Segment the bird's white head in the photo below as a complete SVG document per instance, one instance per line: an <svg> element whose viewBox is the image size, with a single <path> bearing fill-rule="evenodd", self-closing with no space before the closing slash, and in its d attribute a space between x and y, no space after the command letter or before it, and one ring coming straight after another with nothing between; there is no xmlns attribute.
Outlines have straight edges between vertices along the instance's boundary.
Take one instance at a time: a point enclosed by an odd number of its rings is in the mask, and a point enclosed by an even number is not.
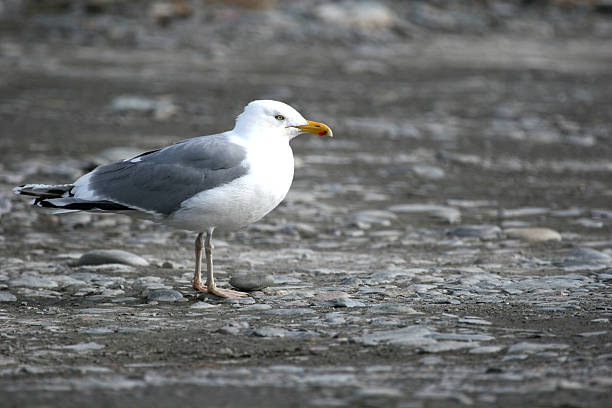
<svg viewBox="0 0 612 408"><path fill-rule="evenodd" d="M270 100L257 100L251 102L245 107L243 112L237 118L234 130L244 134L260 133L262 132L279 134L291 139L301 133L312 133L322 136L328 136L333 137L333 133L327 125L320 123L307 120L298 112L290 106L281 102Z"/></svg>

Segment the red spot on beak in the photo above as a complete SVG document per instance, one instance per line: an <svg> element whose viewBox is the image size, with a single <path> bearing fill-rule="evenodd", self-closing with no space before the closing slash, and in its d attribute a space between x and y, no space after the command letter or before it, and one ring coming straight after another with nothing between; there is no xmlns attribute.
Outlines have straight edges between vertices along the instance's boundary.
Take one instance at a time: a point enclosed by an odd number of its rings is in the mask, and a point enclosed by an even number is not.
<svg viewBox="0 0 612 408"><path fill-rule="evenodd" d="M322 131L318 132L319 137L320 136L323 136L327 134L327 131Z"/></svg>

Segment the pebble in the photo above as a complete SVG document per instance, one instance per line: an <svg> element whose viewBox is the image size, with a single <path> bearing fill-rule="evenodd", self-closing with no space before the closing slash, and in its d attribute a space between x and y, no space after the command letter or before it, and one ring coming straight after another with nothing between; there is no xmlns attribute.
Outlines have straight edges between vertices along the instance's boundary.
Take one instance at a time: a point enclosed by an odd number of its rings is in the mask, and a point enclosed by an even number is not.
<svg viewBox="0 0 612 408"><path fill-rule="evenodd" d="M219 306L207 302L201 301L197 301L191 305L190 308L193 309L206 309L215 308Z"/></svg>
<svg viewBox="0 0 612 408"><path fill-rule="evenodd" d="M77 265L92 265L115 264L123 264L133 266L147 266L150 264L144 258L129 252L121 250L93 250L95 251L90 251L82 255L76 262Z"/></svg>
<svg viewBox="0 0 612 408"><path fill-rule="evenodd" d="M385 29L391 27L395 21L395 15L387 6L382 3L375 1L354 2L345 0L338 3L324 3L315 7L313 11L314 15L326 25L350 28L367 31Z"/></svg>
<svg viewBox="0 0 612 408"><path fill-rule="evenodd" d="M258 328L252 331L251 335L259 337L286 337L289 335L289 331L281 328L273 327L261 327L263 328Z"/></svg>
<svg viewBox="0 0 612 408"><path fill-rule="evenodd" d="M437 365L445 363L443 362L445 361L441 358L436 356L428 356L419 360L420 363L424 365Z"/></svg>
<svg viewBox="0 0 612 408"><path fill-rule="evenodd" d="M450 224L458 223L461 219L461 211L456 208L434 204L420 204L416 203L414 204L402 204L389 207L388 210L397 213L427 213L430 217L443 220Z"/></svg>
<svg viewBox="0 0 612 408"><path fill-rule="evenodd" d="M398 329L382 331L376 331L371 333L363 334L362 336L354 338L353 341L369 346L375 346L382 343L407 346L423 346L428 344L432 344L437 341L430 337L434 332L428 326L414 325Z"/></svg>
<svg viewBox="0 0 612 408"><path fill-rule="evenodd" d="M596 250L592 248L577 248L570 251L566 254L565 260L575 260L587 262L592 263L605 263L612 262L612 257L606 253Z"/></svg>
<svg viewBox="0 0 612 408"><path fill-rule="evenodd" d="M469 318L465 317L467 318L457 320L457 323L462 323L472 325L491 325L492 323L486 320L478 318Z"/></svg>
<svg viewBox="0 0 612 408"><path fill-rule="evenodd" d="M340 297L338 298L330 299L327 301L330 305L334 307L345 308L361 307L365 307L364 303L358 300L344 297Z"/></svg>
<svg viewBox="0 0 612 408"><path fill-rule="evenodd" d="M21 287L39 289L53 289L59 286L55 281L49 279L38 277L27 276L19 278L10 280L8 282L9 287Z"/></svg>
<svg viewBox="0 0 612 408"><path fill-rule="evenodd" d="M507 351L509 353L521 353L525 354L536 353L552 350L564 350L569 348L569 345L565 344L551 343L547 344L543 343L538 343L520 342L522 343L517 343L510 346Z"/></svg>
<svg viewBox="0 0 612 408"><path fill-rule="evenodd" d="M259 273L245 272L247 273L237 273L232 275L229 281L230 285L240 290L245 291L252 291L261 290L266 288L274 284L275 282L273 275L269 274Z"/></svg>
<svg viewBox="0 0 612 408"><path fill-rule="evenodd" d="M430 353L435 353L451 351L477 347L480 343L475 342L447 341L442 341L424 345L421 349L425 352Z"/></svg>
<svg viewBox="0 0 612 408"><path fill-rule="evenodd" d="M577 334L578 336L583 337L592 337L604 335L608 333L608 331L595 331L593 332L585 332Z"/></svg>
<svg viewBox="0 0 612 408"><path fill-rule="evenodd" d="M254 304L256 303L255 299L254 299L250 297L244 297L240 298L228 298L223 300L223 303L229 304L242 305L249 305Z"/></svg>
<svg viewBox="0 0 612 408"><path fill-rule="evenodd" d="M503 350L505 346L495 345L491 345L489 346L481 346L473 348L469 351L469 353L474 354L490 354L497 353Z"/></svg>
<svg viewBox="0 0 612 408"><path fill-rule="evenodd" d="M544 215L549 213L550 209L546 208L536 207L522 207L524 208L510 209L501 209L497 215L498 215L504 218L511 218L531 216Z"/></svg>
<svg viewBox="0 0 612 408"><path fill-rule="evenodd" d="M264 311L272 309L272 306L267 304L256 303L254 304L248 305L241 308L242 311Z"/></svg>
<svg viewBox="0 0 612 408"><path fill-rule="evenodd" d="M449 232L450 235L461 237L476 237L480 238L484 240L496 239L501 235L502 231L498 226L494 225L463 225L451 229Z"/></svg>
<svg viewBox="0 0 612 408"><path fill-rule="evenodd" d="M373 225L381 226L385 227L391 225L393 221L397 219L397 217L393 212L381 210L364 210L362 211L354 212L348 217L350 221L353 221L353 224L360 228L366 229Z"/></svg>
<svg viewBox="0 0 612 408"><path fill-rule="evenodd" d="M0 291L0 302L13 302L17 301L17 300L16 296L9 292Z"/></svg>
<svg viewBox="0 0 612 408"><path fill-rule="evenodd" d="M392 398L399 398L403 396L403 392L399 389L395 388L383 387L368 387L366 388L361 388L355 392L354 396L357 400L364 401L362 400L367 399Z"/></svg>
<svg viewBox="0 0 612 408"><path fill-rule="evenodd" d="M298 315L311 314L316 312L312 309L308 308L282 308L278 309L273 309L265 311L264 310L264 314L271 315L279 315L283 316L288 315Z"/></svg>
<svg viewBox="0 0 612 408"><path fill-rule="evenodd" d="M525 240L530 242L553 241L561 241L562 237L557 231L547 228L510 228L504 230L504 232L508 238L516 238Z"/></svg>
<svg viewBox="0 0 612 408"><path fill-rule="evenodd" d="M154 289L148 292L147 301L152 302L154 301L159 302L174 302L184 300L184 297L182 293L175 290L167 289Z"/></svg>
<svg viewBox="0 0 612 408"><path fill-rule="evenodd" d="M388 303L383 304L375 305L366 310L368 313L377 314L419 314L416 310L411 307L404 305L400 304Z"/></svg>
<svg viewBox="0 0 612 408"><path fill-rule="evenodd" d="M603 228L604 224L603 222L599 220L595 220L588 218L579 218L579 219L572 221L572 223L580 225L587 228Z"/></svg>
<svg viewBox="0 0 612 408"><path fill-rule="evenodd" d="M80 352L86 352L94 350L99 350L105 348L105 345L92 342L86 343L81 343L69 345L61 345L51 346L51 348L56 349L60 349L73 351Z"/></svg>

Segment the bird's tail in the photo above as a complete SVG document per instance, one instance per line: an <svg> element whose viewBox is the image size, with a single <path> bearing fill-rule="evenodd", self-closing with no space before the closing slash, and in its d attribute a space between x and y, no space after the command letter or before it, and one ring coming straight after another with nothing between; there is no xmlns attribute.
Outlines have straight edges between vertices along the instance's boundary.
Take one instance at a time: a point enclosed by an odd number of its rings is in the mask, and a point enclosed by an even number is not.
<svg viewBox="0 0 612 408"><path fill-rule="evenodd" d="M31 205L52 209L54 213L59 214L80 211L90 211L94 212L117 211L132 210L128 207L111 201L103 200L92 201L76 198L72 192L75 184L46 185L42 184L28 184L13 188L13 192L16 194L35 197Z"/></svg>

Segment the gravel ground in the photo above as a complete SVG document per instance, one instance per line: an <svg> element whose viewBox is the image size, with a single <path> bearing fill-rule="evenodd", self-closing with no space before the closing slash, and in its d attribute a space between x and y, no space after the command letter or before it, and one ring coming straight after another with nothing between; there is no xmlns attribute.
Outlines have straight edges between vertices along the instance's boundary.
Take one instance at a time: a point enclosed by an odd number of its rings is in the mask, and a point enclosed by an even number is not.
<svg viewBox="0 0 612 408"><path fill-rule="evenodd" d="M612 75L611 18L588 7L520 7L500 1L470 7L434 2L295 2L281 8L259 1L260 9L186 2L190 15L156 5L141 15L121 2L88 1L80 8L52 12L4 7L22 17L21 25L2 25L0 46L0 392L3 407L142 406L154 407L197 403L206 406L389 407L608 407L612 398L612 303ZM189 137L229 129L247 101L265 98L284 100L311 119L330 124L336 137L330 141L305 135L293 140L297 174L285 202L259 223L216 239L216 274L222 286L244 285L245 274L262 287L243 299L222 300L197 294L190 288L194 234L122 216L83 214L57 216L38 211L10 192L14 185L31 182L67 183L95 166Z"/></svg>

